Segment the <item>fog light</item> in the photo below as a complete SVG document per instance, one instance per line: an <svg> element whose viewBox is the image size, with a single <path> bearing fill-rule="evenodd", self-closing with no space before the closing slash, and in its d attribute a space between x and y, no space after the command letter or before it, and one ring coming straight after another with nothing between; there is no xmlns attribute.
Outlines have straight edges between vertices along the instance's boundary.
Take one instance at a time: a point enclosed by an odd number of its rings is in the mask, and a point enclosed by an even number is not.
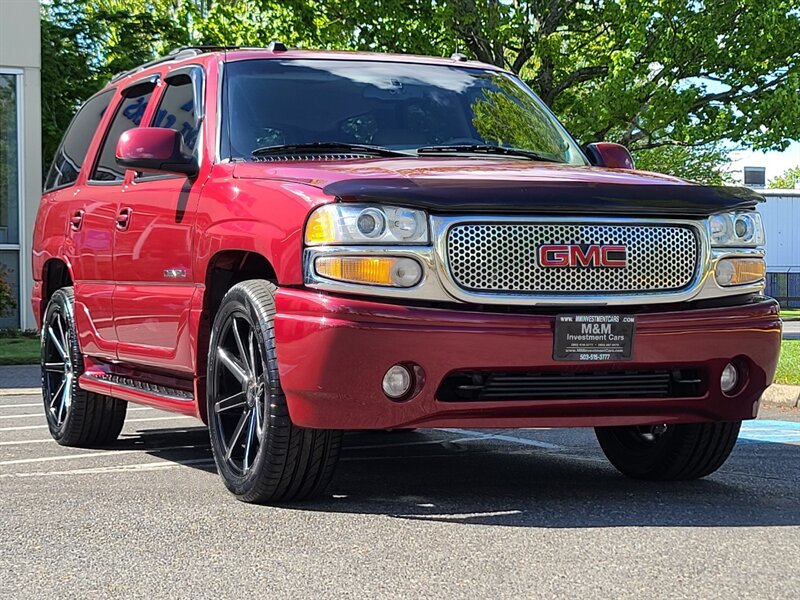
<svg viewBox="0 0 800 600"><path fill-rule="evenodd" d="M724 368L722 372L720 381L721 389L724 393L730 393L735 389L739 381L739 374L737 369L732 363L728 363Z"/></svg>
<svg viewBox="0 0 800 600"><path fill-rule="evenodd" d="M763 258L727 258L719 261L716 266L715 275L717 281L719 285L724 287L755 283L765 278L766 272L766 264Z"/></svg>
<svg viewBox="0 0 800 600"><path fill-rule="evenodd" d="M394 399L398 399L404 397L410 392L413 382L413 377L411 371L403 365L398 364L391 367L386 373L383 379L382 388L387 397Z"/></svg>

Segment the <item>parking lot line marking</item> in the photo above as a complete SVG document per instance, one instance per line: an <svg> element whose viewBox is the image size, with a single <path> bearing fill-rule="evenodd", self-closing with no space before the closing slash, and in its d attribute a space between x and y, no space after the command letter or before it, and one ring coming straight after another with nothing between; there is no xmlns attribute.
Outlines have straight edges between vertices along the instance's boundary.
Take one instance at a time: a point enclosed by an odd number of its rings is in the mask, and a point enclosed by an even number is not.
<svg viewBox="0 0 800 600"><path fill-rule="evenodd" d="M10 441L0 442L0 446L4 446L21 445L42 443L51 442L56 442L51 438L44 439L26 440L14 441Z"/></svg>
<svg viewBox="0 0 800 600"><path fill-rule="evenodd" d="M463 436L476 439L477 441L490 440L506 441L523 445L537 447L545 449L563 449L560 445L503 434L492 434L462 429L448 428L442 428L437 430L452 433L456 433ZM462 442L467 440L458 440Z"/></svg>
<svg viewBox="0 0 800 600"><path fill-rule="evenodd" d="M769 420L744 421L739 436L740 440L753 443L762 442L773 443L800 444L800 422Z"/></svg>
<svg viewBox="0 0 800 600"><path fill-rule="evenodd" d="M37 413L14 415L0 415L0 420L5 419L30 418L41 418L45 416L43 411L42 413ZM138 407L130 408L126 408L128 412L135 411L158 410L150 407Z"/></svg>
<svg viewBox="0 0 800 600"><path fill-rule="evenodd" d="M4 461L0 461L0 466L26 464L81 459L83 458L110 457L136 453L157 453L174 450L185 449L195 449L199 448L208 449L211 447L207 445L185 445L157 448L144 449L116 450L111 449L103 452L79 453L74 454L22 459L17 459Z"/></svg>
<svg viewBox="0 0 800 600"><path fill-rule="evenodd" d="M181 461L167 460L149 461L149 462L100 467L93 467L60 471L47 471L8 473L0 474L0 479L7 478L17 478L50 476L96 474L101 474L158 470L172 468L177 468L190 465L201 466L214 466L214 459L208 458L201 459L190 459Z"/></svg>
<svg viewBox="0 0 800 600"><path fill-rule="evenodd" d="M415 519L431 519L435 520L448 519L457 520L477 518L518 515L522 514L522 510L514 510L494 511L470 513L440 514L400 514L394 515L395 517Z"/></svg>
<svg viewBox="0 0 800 600"><path fill-rule="evenodd" d="M6 388L0 389L0 396L25 396L30 395L41 394L42 390L41 386L34 388Z"/></svg>
<svg viewBox="0 0 800 600"><path fill-rule="evenodd" d="M381 444L361 445L355 446L347 445L343 447L349 450L360 450L386 448L394 448L429 445L439 445L445 443L457 442L461 440L439 439L437 440L432 440L398 443Z"/></svg>
<svg viewBox="0 0 800 600"><path fill-rule="evenodd" d="M26 407L24 408L33 407L42 407L44 403L40 402L34 403L16 403L0 404L0 409L7 408L15 408Z"/></svg>
<svg viewBox="0 0 800 600"><path fill-rule="evenodd" d="M179 419L196 419L193 416L176 414L162 417L152 417L137 419L126 419L125 424L132 423ZM41 429L46 429L48 425L31 425L29 426L5 427L0 428L0 432L4 432L24 430Z"/></svg>

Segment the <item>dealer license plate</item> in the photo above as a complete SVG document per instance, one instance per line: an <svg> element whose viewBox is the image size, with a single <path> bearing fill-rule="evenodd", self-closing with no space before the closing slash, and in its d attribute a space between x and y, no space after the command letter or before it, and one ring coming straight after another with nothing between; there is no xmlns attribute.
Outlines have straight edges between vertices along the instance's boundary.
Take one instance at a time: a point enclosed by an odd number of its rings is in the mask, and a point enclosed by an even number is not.
<svg viewBox="0 0 800 600"><path fill-rule="evenodd" d="M586 361L584 362L630 360L632 356L633 339L635 332L635 316L627 315L569 314L571 315L557 315L555 323L553 356L554 360Z"/></svg>

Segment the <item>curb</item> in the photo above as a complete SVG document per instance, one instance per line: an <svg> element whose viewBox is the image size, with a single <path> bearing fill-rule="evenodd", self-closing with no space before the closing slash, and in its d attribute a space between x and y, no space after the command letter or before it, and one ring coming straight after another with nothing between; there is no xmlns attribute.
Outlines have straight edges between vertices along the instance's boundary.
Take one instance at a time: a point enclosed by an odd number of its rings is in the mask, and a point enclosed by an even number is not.
<svg viewBox="0 0 800 600"><path fill-rule="evenodd" d="M800 407L800 385L795 385L773 384L765 391L762 397L762 402L770 404L792 407L795 408Z"/></svg>

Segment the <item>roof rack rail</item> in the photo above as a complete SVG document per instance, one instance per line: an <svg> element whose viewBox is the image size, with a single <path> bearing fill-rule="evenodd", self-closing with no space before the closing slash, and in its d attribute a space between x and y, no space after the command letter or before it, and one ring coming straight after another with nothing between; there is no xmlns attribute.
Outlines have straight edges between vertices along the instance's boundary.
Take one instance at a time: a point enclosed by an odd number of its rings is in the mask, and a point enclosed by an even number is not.
<svg viewBox="0 0 800 600"><path fill-rule="evenodd" d="M209 52L240 49L239 46L196 45L198 46L183 46L172 50L166 55L155 59L129 70L118 73L111 78L111 84L125 77L136 73L153 66L171 61L190 57Z"/></svg>

